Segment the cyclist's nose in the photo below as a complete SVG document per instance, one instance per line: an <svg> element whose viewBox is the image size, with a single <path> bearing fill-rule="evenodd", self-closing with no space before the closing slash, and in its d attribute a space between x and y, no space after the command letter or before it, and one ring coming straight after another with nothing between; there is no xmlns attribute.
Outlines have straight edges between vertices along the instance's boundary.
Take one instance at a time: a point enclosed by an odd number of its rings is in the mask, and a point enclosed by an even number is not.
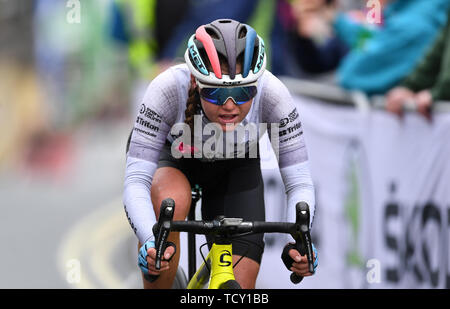
<svg viewBox="0 0 450 309"><path fill-rule="evenodd" d="M235 107L236 106L233 100L234 99L228 98L225 102L225 104L221 106L227 110L233 110Z"/></svg>

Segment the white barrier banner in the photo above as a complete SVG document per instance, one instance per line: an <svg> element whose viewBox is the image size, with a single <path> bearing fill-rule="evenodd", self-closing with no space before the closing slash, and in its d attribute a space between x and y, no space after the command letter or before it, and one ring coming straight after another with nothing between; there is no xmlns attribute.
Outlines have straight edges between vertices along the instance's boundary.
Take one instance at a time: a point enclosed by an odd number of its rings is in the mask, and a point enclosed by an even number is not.
<svg viewBox="0 0 450 309"><path fill-rule="evenodd" d="M313 227L313 239L319 250L319 267L315 276L305 279L298 287L311 288L450 288L450 159L450 115L436 115L431 123L416 115L407 115L402 121L384 111L359 112L353 107L336 106L296 96L308 149L311 171L316 188L316 215ZM260 287L274 287L272 282L277 282L277 288L293 288L286 276L286 271L279 261L283 240L268 241L259 280ZM266 202L268 221L283 218L283 214L269 208L277 200L284 201L282 182L274 164L266 158L262 163L275 169L263 169L266 188Z"/></svg>
<svg viewBox="0 0 450 309"><path fill-rule="evenodd" d="M367 276L370 288L450 288L449 254L450 226L450 115L435 115L431 123L416 115L407 115L402 121L384 112L378 111L367 115L365 131L362 140L365 150L362 159L365 175L360 186L370 188L370 194L365 197L363 212L367 221L364 238L367 245L366 257L372 269Z"/></svg>

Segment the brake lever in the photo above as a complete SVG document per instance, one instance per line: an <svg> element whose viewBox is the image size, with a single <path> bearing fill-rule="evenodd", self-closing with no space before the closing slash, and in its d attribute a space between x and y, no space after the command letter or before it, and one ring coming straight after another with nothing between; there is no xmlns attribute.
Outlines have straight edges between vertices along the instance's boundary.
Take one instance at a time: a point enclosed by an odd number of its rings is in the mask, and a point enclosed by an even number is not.
<svg viewBox="0 0 450 309"><path fill-rule="evenodd" d="M308 262L308 269L311 274L314 274L314 268L312 242L310 232L309 224L310 220L310 216L309 207L307 203L303 202L296 203L296 224L298 224L298 232L292 235L295 241L295 247L302 256L306 254ZM300 276L293 272L290 277L292 283L297 284L303 280L303 276Z"/></svg>
<svg viewBox="0 0 450 309"><path fill-rule="evenodd" d="M162 201L161 205L159 218L157 223L155 223L152 229L155 236L155 246L156 252L155 267L157 270L161 270L161 265L162 257L164 253L166 247L166 243L170 232L170 225L173 218L175 207L175 203L172 198L168 198ZM155 282L159 277L159 275L154 275L144 274L144 278L150 282Z"/></svg>
<svg viewBox="0 0 450 309"><path fill-rule="evenodd" d="M173 199L169 198L163 200L161 204L160 213L158 223L153 226L153 231L156 238L155 244L156 250L155 268L160 271L162 258L165 249L167 240L170 233L170 224L173 218L175 207L175 203Z"/></svg>

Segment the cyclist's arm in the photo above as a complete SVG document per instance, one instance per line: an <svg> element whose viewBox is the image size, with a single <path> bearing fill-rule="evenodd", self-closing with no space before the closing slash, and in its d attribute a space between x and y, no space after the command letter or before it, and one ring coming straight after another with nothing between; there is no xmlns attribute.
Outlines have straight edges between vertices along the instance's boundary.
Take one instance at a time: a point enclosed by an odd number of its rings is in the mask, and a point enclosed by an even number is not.
<svg viewBox="0 0 450 309"><path fill-rule="evenodd" d="M124 187L123 200L125 211L129 222L133 230L141 243L144 244L148 241L154 240L153 232L151 228L156 221L156 218L151 201L150 192L153 175L156 170L157 166L155 163L131 157L128 157L126 167Z"/></svg>
<svg viewBox="0 0 450 309"><path fill-rule="evenodd" d="M287 196L287 222L295 222L296 218L296 204L301 201L308 203L310 210L310 226L314 217L315 203L314 187L309 170L308 156L304 139L302 126L297 108L288 90L278 78L269 73L266 77L262 89L262 121L271 124L275 123L279 124L279 135L273 137L273 128L269 125L269 134L275 153L278 153L278 161Z"/></svg>
<svg viewBox="0 0 450 309"><path fill-rule="evenodd" d="M157 167L160 152L163 147L170 129L175 122L177 118L180 101L178 95L179 79L175 77L174 69L170 69L156 77L150 84L136 117L129 150L127 154L127 161L124 185L123 200L126 213L130 224L133 230L142 244L154 238L152 230L152 226L156 221L150 194L152 179Z"/></svg>
<svg viewBox="0 0 450 309"><path fill-rule="evenodd" d="M311 228L314 217L315 207L315 194L314 187L310 173L308 160L303 162L288 166L280 169L280 171L284 184L287 196L287 203L288 207L287 212L287 222L295 222L296 217L295 206L298 202L303 201L309 205L310 211L310 226Z"/></svg>

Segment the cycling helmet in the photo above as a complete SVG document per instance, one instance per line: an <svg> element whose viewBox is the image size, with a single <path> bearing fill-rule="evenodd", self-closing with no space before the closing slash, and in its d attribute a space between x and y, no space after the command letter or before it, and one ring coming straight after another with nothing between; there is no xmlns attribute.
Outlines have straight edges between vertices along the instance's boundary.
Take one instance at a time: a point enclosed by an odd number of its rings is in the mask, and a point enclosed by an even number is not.
<svg viewBox="0 0 450 309"><path fill-rule="evenodd" d="M254 29L248 25L236 21L231 19L219 19L205 25L200 26L190 38L188 42L188 47L185 53L185 60L191 72L197 80L203 84L225 86L242 85L255 83L265 70L266 66L266 57L265 53L264 42ZM229 71L229 75L222 74L221 68L219 60L219 55L223 56L228 63ZM243 59L242 74L236 74L236 64L238 57L243 54ZM213 68L210 72L208 68Z"/></svg>

